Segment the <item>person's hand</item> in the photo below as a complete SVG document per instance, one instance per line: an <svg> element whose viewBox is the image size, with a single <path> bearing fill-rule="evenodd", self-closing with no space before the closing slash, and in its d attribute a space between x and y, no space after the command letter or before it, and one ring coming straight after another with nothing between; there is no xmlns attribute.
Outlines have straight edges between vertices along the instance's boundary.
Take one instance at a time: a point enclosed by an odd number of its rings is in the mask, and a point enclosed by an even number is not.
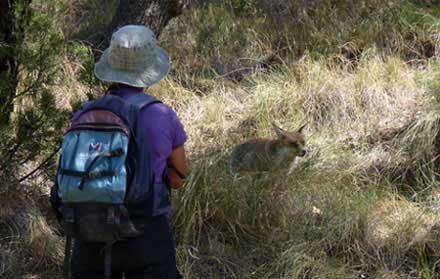
<svg viewBox="0 0 440 279"><path fill-rule="evenodd" d="M168 181L169 185L172 189L176 189L180 188L183 184L186 173L186 164L184 147L182 146L173 150L171 155L169 159L168 160Z"/></svg>
<svg viewBox="0 0 440 279"><path fill-rule="evenodd" d="M172 189L177 189L181 187L184 183L184 179L183 179L178 175L174 169L175 168L169 168L168 171L168 182Z"/></svg>

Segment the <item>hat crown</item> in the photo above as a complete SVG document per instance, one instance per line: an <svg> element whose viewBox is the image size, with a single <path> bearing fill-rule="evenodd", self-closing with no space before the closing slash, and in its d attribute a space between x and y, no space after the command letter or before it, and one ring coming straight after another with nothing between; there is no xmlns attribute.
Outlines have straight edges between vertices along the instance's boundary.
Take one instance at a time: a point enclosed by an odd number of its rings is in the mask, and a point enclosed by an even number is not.
<svg viewBox="0 0 440 279"><path fill-rule="evenodd" d="M116 31L112 36L110 44L110 53L109 62L111 67L115 69L129 71L141 71L148 66L148 62L152 60L155 53L155 49L157 46L157 41L154 36L154 34L151 30L144 26L136 25L127 25Z"/></svg>
<svg viewBox="0 0 440 279"><path fill-rule="evenodd" d="M99 60L95 65L94 71L97 78L103 81L121 83L136 87L148 87L162 80L169 72L171 65L169 57L166 51L159 46L154 34L149 28L142 25L127 25L116 31L112 36L109 47L104 51Z"/></svg>

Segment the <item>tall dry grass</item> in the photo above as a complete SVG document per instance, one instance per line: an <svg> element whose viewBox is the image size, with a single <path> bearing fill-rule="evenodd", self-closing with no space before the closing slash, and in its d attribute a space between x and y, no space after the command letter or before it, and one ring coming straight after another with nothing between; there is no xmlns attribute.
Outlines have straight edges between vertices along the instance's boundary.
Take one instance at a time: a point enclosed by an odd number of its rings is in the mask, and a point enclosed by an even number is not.
<svg viewBox="0 0 440 279"><path fill-rule="evenodd" d="M2 205L0 209L0 277L5 279L32 278L40 278L44 279L55 278L61 278L60 273L64 252L63 244L59 235L54 228L49 224L47 219L48 215L43 213L38 205L28 196L24 195L20 196L1 196Z"/></svg>

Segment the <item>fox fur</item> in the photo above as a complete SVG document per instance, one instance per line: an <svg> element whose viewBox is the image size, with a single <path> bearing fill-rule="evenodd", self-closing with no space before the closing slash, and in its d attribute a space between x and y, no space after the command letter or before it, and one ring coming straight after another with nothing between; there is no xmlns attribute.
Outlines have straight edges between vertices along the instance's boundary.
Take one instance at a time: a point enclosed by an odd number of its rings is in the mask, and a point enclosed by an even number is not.
<svg viewBox="0 0 440 279"><path fill-rule="evenodd" d="M303 133L304 125L296 131L290 132L283 129L272 123L277 138L275 139L260 138L247 141L236 146L233 150L230 158L229 165L231 173L235 174L243 172L262 171L267 171L286 167L292 162L295 157L306 155L305 142L305 138Z"/></svg>

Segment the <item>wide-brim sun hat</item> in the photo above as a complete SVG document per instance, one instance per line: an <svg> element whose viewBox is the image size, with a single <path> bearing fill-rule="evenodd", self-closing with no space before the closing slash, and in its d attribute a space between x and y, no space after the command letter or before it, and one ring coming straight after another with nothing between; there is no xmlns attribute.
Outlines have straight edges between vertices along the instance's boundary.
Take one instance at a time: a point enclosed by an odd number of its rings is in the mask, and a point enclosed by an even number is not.
<svg viewBox="0 0 440 279"><path fill-rule="evenodd" d="M115 32L112 36L110 46L104 51L99 60L95 65L94 71L97 78L104 81L120 83L136 87L148 87L162 80L168 73L170 69L170 60L166 51L159 46L153 32L147 27L140 25L126 25Z"/></svg>

